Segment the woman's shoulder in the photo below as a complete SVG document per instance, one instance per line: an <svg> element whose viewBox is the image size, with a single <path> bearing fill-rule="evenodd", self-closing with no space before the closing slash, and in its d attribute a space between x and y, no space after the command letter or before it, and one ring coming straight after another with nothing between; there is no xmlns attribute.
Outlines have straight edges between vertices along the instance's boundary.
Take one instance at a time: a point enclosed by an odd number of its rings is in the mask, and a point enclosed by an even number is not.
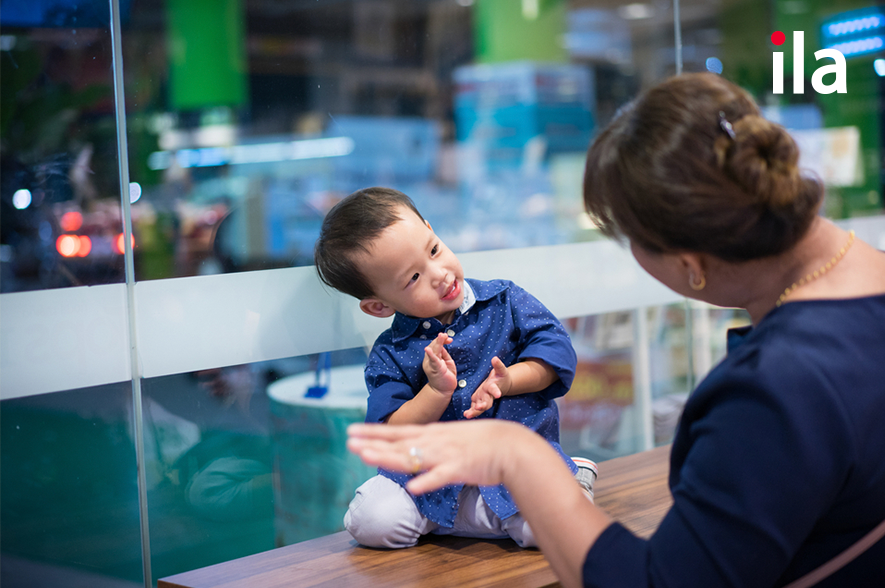
<svg viewBox="0 0 885 588"><path fill-rule="evenodd" d="M757 326L742 336L737 344L732 345L723 363L724 367L765 373L782 374L793 367L813 376L818 371L811 366L825 366L874 372L885 369L885 362L880 361L885 353L885 294L849 299L796 301L775 309Z"/></svg>
<svg viewBox="0 0 885 588"><path fill-rule="evenodd" d="M885 295L853 299L794 302L779 308L742 338L700 384L690 400L703 412L723 403L750 401L787 413L817 411L823 415L843 415L845 424L864 422L871 409L880 414L885 410L885 360Z"/></svg>
<svg viewBox="0 0 885 588"><path fill-rule="evenodd" d="M747 339L758 347L786 351L813 348L817 348L836 354L849 351L844 344L849 341L863 342L869 346L884 346L885 340L885 293L852 298L804 300L794 301L775 309L764 319Z"/></svg>

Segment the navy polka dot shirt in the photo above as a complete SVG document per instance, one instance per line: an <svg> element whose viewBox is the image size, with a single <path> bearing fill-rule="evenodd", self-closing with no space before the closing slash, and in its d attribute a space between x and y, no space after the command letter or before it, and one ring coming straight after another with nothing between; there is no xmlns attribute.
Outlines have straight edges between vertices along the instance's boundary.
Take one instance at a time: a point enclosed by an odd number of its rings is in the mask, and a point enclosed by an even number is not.
<svg viewBox="0 0 885 588"><path fill-rule="evenodd" d="M514 283L502 280L483 281L465 280L465 300L450 325L444 325L434 318L416 318L397 313L391 327L378 337L368 358L365 373L369 394L366 422L381 422L416 395L428 381L422 366L425 347L441 332L448 332L453 341L446 348L457 366L459 385L440 421L464 420L463 412L470 407L473 392L486 378L491 370L491 358L496 355L508 366L529 358L544 361L558 373L559 379L541 392L498 398L492 407L477 418L498 418L519 422L532 429L549 441L574 473L577 469L559 446L559 415L554 399L565 394L571 386L576 366L576 354L565 328L540 301ZM458 495L463 485L453 485L415 498L419 511L427 518L445 527L452 527L458 510ZM519 512L504 486L480 488L484 501L502 520ZM403 485L410 479L410 475L378 470L381 474Z"/></svg>

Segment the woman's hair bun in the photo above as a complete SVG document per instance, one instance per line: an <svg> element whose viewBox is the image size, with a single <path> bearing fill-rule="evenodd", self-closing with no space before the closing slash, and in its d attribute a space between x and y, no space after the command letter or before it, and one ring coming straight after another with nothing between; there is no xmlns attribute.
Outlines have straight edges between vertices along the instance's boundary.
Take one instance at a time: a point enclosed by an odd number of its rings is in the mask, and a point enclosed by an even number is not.
<svg viewBox="0 0 885 588"><path fill-rule="evenodd" d="M823 197L823 184L799 171L799 148L784 127L764 119L752 96L740 87L713 73L689 73L670 78L643 93L599 134L588 151L584 180L584 206L605 235L623 235L649 252L690 251L710 253L728 261L744 261L779 254L793 247L812 224Z"/></svg>
<svg viewBox="0 0 885 588"><path fill-rule="evenodd" d="M774 211L791 205L799 194L805 190L805 182L801 176L798 165L799 149L791 135L780 125L754 114L749 114L732 123L736 138L724 155L723 169L734 181L743 187L748 193L756 196L761 204L766 204Z"/></svg>

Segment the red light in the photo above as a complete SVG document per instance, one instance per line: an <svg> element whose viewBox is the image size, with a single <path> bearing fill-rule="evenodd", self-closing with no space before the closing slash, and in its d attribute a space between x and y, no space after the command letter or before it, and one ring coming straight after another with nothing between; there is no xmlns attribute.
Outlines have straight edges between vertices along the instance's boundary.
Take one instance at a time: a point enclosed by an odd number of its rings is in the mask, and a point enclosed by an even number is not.
<svg viewBox="0 0 885 588"><path fill-rule="evenodd" d="M92 246L91 239L87 236L79 236L79 248L76 254L80 257L84 257L88 255L91 251Z"/></svg>
<svg viewBox="0 0 885 588"><path fill-rule="evenodd" d="M83 223L83 218L81 213L76 211L70 211L63 214L59 222L62 229L67 232L73 232L79 230Z"/></svg>
<svg viewBox="0 0 885 588"><path fill-rule="evenodd" d="M69 235L65 234L58 237L56 244L57 251L64 257L72 257L78 254L81 246L81 240L75 235Z"/></svg>
<svg viewBox="0 0 885 588"><path fill-rule="evenodd" d="M123 254L124 252L124 233L120 233L115 241L115 249L118 253ZM131 237L131 244L134 249L135 243L134 234Z"/></svg>

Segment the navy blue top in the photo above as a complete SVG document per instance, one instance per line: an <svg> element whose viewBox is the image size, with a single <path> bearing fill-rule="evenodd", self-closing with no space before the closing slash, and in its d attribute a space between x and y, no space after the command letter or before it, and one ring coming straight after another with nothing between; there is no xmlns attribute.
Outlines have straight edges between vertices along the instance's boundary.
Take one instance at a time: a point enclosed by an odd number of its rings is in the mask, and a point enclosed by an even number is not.
<svg viewBox="0 0 885 588"><path fill-rule="evenodd" d="M554 399L565 394L571 386L576 368L576 355L568 335L561 323L534 297L512 282L500 280L487 281L465 280L465 301L457 311L450 325L444 325L435 318L416 318L396 313L392 326L378 337L368 358L365 373L369 396L366 422L381 422L419 392L428 381L422 366L425 347L441 332L451 332L453 342L445 346L457 367L459 383L440 421L464 420L463 412L470 407L473 393L491 372L491 358L497 355L506 366L531 358L544 361L559 374L559 380L540 392L498 398L491 408L475 418L498 418L519 422L539 433L555 447L574 473L577 469L559 446L559 417ZM463 485L453 485L415 498L419 511L427 518L445 527L452 527L458 510L458 495ZM479 488L484 501L503 520L519 511L504 486ZM403 485L413 476L380 470L381 474Z"/></svg>
<svg viewBox="0 0 885 588"><path fill-rule="evenodd" d="M773 310L755 327L729 332L729 353L689 397L672 446L669 483L675 503L649 541L637 538L617 523L606 529L588 553L583 570L584 586L694 586L779 587L818 567L854 543L885 518L885 294L859 299L791 302ZM817 586L885 587L885 539Z"/></svg>

